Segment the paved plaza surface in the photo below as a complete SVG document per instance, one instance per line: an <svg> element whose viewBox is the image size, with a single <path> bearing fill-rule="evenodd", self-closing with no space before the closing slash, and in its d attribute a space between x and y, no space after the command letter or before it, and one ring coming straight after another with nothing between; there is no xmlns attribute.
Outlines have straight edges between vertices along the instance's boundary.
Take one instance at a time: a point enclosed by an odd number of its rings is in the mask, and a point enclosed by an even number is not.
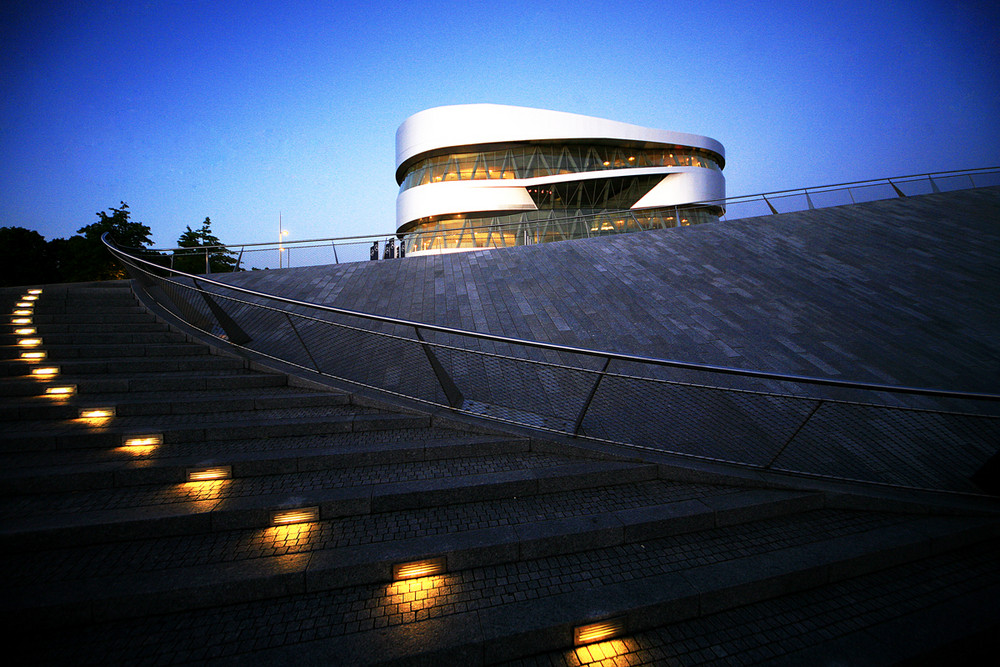
<svg viewBox="0 0 1000 667"><path fill-rule="evenodd" d="M414 410L365 392L327 386L268 370L182 333L142 307L127 282L42 287L27 324L6 327L1 383L3 624L29 664L408 664L605 665L710 664L931 664L948 655L968 664L996 647L1000 619L1000 503L983 492L929 492L813 477L744 474L739 467L700 465L657 454L550 437L438 411ZM251 286L354 308L569 343L733 365L995 392L998 354L994 286L1000 190L988 188L732 223L496 252L233 275ZM612 639L575 643L575 632L597 622L616 628ZM13 312L28 288L0 290L4 312ZM852 217L851 243L834 243L833 226ZM398 566L418 562L438 570L407 579ZM400 299L406 285L421 285L423 298ZM112 407L114 416L85 417L80 410ZM46 388L72 386L69 397L42 395ZM46 359L24 362L21 352L38 349ZM52 378L31 375L45 366L58 369ZM294 524L280 522L289 510L302 513ZM29 335L43 339L36 348L21 343Z"/></svg>

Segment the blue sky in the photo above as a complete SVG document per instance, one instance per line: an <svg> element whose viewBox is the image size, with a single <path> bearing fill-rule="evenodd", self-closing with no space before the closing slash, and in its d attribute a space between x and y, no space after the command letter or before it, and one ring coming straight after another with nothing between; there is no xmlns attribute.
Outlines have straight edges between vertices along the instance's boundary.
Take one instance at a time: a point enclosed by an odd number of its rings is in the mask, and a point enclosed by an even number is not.
<svg viewBox="0 0 1000 667"><path fill-rule="evenodd" d="M128 201L134 218L151 226L156 246L172 246L186 225L194 227L210 215L216 235L228 243L276 240L279 211L291 240L391 232L395 222L394 133L406 116L435 105L488 102L555 109L713 137L726 145L728 194L737 195L931 171L994 166L1000 161L1000 12L988 2L680 2L405 2L71 2L7 0L0 11L0 225L33 228L49 239L69 236L109 207Z"/></svg>

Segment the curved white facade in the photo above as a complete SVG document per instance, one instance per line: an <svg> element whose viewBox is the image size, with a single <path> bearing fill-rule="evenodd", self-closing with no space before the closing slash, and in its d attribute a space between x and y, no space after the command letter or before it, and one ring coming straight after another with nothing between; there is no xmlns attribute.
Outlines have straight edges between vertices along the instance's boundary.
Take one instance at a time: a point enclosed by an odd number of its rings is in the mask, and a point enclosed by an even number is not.
<svg viewBox="0 0 1000 667"><path fill-rule="evenodd" d="M561 112L490 104L444 106L423 111L406 119L396 133L396 178L401 187L397 200L397 231L407 245L407 255L515 245L693 223L717 217L725 196L724 147L712 138Z"/></svg>

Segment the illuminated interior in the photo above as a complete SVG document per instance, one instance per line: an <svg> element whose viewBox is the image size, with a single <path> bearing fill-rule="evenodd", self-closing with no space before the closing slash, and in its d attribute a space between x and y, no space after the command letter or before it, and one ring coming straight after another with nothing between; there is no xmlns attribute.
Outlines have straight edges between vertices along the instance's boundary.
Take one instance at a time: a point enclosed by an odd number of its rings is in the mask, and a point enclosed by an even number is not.
<svg viewBox="0 0 1000 667"><path fill-rule="evenodd" d="M319 520L319 506L312 506L297 509L276 511L272 513L272 518L271 523L276 526L315 521Z"/></svg>
<svg viewBox="0 0 1000 667"><path fill-rule="evenodd" d="M724 160L721 156L706 150L686 146L632 147L610 144L587 145L546 142L478 152L448 153L419 160L405 170L400 186L401 190L434 182L462 180L515 179L619 169L666 166L692 166L720 170Z"/></svg>
<svg viewBox="0 0 1000 667"><path fill-rule="evenodd" d="M624 633L625 627L625 621L623 617L618 617L580 626L574 628L574 643L576 646L602 641L613 638Z"/></svg>
<svg viewBox="0 0 1000 667"><path fill-rule="evenodd" d="M397 564L393 566L393 580L402 580L443 574L446 570L446 561L444 556L435 558Z"/></svg>

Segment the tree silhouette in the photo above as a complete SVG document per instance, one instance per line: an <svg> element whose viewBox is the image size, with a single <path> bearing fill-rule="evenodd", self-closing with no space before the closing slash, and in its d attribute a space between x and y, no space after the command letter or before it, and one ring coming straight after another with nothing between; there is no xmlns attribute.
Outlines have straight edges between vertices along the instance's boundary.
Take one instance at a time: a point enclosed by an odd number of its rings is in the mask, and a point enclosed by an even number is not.
<svg viewBox="0 0 1000 667"><path fill-rule="evenodd" d="M211 231L211 219L207 216L199 229L193 230L190 226L186 226L186 231L182 233L177 242L179 247L192 249L175 251L173 257L173 268L183 272L195 274L208 273L230 272L234 270L237 262L232 253L225 248L220 240Z"/></svg>

